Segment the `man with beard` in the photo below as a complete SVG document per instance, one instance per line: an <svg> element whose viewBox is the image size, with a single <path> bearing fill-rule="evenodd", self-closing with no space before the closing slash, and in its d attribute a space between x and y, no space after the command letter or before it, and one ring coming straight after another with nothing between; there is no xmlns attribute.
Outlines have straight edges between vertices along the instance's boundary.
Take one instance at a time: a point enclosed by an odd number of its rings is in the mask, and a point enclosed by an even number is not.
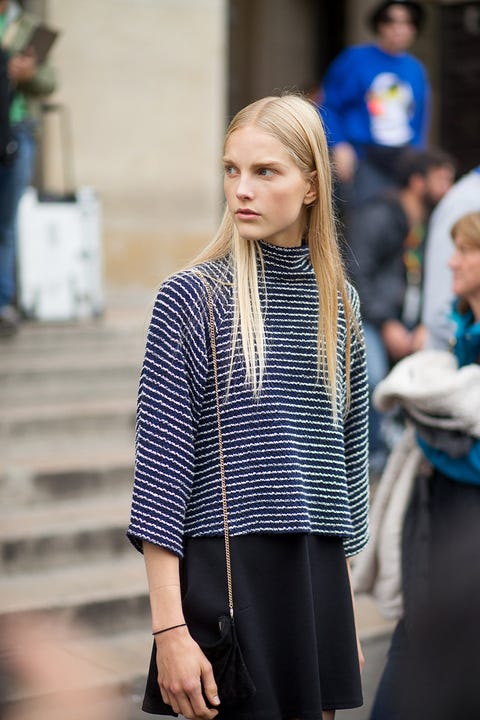
<svg viewBox="0 0 480 720"><path fill-rule="evenodd" d="M450 188L454 179L454 161L449 155L439 150L419 151L409 148L404 150L397 163L396 174L398 189L385 191L358 207L353 214L347 230L347 258L351 279L359 292L367 353L369 384L371 392L396 361L423 347L426 329L420 323L421 309L422 265L427 221L432 210ZM378 455L378 465L382 464L384 453L380 436L380 418L372 408L370 420L370 447L373 460Z"/></svg>

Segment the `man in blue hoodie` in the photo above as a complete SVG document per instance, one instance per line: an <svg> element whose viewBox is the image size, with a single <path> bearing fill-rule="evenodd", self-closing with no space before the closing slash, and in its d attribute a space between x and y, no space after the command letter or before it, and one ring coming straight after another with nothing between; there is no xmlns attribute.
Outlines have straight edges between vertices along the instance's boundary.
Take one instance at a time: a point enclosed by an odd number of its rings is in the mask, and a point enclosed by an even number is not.
<svg viewBox="0 0 480 720"><path fill-rule="evenodd" d="M325 76L319 99L320 111L326 127L338 180L346 187L353 185L352 200L358 204L392 184L392 172L399 154L405 146L425 147L428 120L429 88L426 72L422 64L407 51L421 28L424 18L424 11L419 3L400 0L390 0L379 4L369 17L369 23L376 37L376 43L346 48L332 63Z"/></svg>

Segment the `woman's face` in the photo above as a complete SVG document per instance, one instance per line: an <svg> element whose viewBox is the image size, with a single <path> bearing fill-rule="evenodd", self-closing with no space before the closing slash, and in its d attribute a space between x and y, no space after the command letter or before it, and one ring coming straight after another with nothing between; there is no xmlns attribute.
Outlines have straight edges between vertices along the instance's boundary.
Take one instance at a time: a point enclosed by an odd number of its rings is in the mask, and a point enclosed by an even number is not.
<svg viewBox="0 0 480 720"><path fill-rule="evenodd" d="M410 11L405 7L400 6L396 7L392 5L388 8L386 20L378 24L378 39L381 46L388 52L394 54L406 51L414 41L416 34L416 29L411 17Z"/></svg>
<svg viewBox="0 0 480 720"><path fill-rule="evenodd" d="M281 143L269 134L260 130L253 126L245 126L233 132L226 143L224 161L224 188L227 205L240 236L246 240L263 240L272 244L285 247L300 246L305 223L305 206L316 199L315 185L300 170Z"/></svg>
<svg viewBox="0 0 480 720"><path fill-rule="evenodd" d="M455 250L449 261L449 266L452 271L453 277L453 291L455 295L464 298L470 303L476 300L480 300L480 246L473 246L461 233L457 233L454 239Z"/></svg>

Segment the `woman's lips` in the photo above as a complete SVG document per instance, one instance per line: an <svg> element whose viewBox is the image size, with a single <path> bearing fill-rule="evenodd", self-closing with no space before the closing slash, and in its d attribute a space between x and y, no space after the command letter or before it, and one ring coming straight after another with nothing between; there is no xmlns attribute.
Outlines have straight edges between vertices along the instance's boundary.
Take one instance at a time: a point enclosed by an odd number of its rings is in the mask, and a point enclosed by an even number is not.
<svg viewBox="0 0 480 720"><path fill-rule="evenodd" d="M259 214L252 210L247 208L242 208L236 211L236 215L242 219L251 219L255 218L259 216Z"/></svg>

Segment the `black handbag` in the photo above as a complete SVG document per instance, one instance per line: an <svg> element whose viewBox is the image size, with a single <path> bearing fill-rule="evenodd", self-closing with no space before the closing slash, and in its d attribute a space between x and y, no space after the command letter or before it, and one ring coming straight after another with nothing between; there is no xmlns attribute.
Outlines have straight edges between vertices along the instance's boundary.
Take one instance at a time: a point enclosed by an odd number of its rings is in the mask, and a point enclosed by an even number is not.
<svg viewBox="0 0 480 720"><path fill-rule="evenodd" d="M213 362L218 433L220 474L221 478L224 527L225 555L228 601L228 612L218 618L219 639L212 644L198 643L212 666L221 704L220 709L236 706L254 696L256 689L245 663L238 639L235 625L233 596L226 482L221 424L220 402L212 292L210 286L202 274L198 273L207 290L210 334ZM157 680L156 646L154 640L145 696L142 708L145 712L159 714L176 715L170 706L163 702Z"/></svg>
<svg viewBox="0 0 480 720"><path fill-rule="evenodd" d="M202 650L212 665L214 675L217 685L219 697L221 702L220 710L231 708L239 705L253 696L256 690L245 663L237 637L234 619L229 615L223 615L218 620L219 640L211 644L199 643ZM154 641L152 650L145 694L141 710L150 713L165 715L178 715L163 701L157 679L156 646Z"/></svg>

